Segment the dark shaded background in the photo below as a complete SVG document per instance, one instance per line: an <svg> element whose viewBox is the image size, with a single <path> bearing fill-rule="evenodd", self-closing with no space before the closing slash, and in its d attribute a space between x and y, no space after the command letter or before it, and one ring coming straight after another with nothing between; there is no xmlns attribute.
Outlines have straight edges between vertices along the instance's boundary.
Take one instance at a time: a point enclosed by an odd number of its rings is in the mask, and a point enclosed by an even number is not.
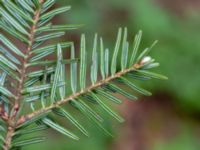
<svg viewBox="0 0 200 150"><path fill-rule="evenodd" d="M72 10L53 21L58 22L63 22L77 24L86 24L81 29L67 33L65 39L75 41L78 46L80 33L86 33L88 42L91 43L95 32L98 32L105 40L108 47L113 47L118 27L128 27L131 41L135 33L141 28L144 33L141 50L152 43L154 40L158 39L159 43L151 54L162 64L157 72L161 72L169 77L169 81L159 81L155 80L150 82L140 83L145 87L151 90L154 94L151 98L142 97L140 101L134 102L125 101L123 105L118 108L127 120L124 124L119 124L111 120L106 122L106 127L113 132L114 138L108 137L103 134L95 127L86 122L85 123L91 133L91 137L87 138L82 136L80 142L75 142L48 130L49 141L43 144L27 147L27 150L43 149L54 150L109 150L200 150L200 98L199 94L200 90L200 13L200 0L100 0L58 0L58 5L72 5Z"/></svg>

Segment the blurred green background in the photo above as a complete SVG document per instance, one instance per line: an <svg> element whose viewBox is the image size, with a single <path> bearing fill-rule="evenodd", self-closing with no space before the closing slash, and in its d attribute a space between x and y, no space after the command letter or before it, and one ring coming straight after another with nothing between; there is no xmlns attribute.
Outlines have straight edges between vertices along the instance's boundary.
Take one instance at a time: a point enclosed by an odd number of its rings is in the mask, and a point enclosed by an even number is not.
<svg viewBox="0 0 200 150"><path fill-rule="evenodd" d="M141 50L152 43L153 41L158 39L159 43L152 52L152 56L162 65L157 72L161 72L169 77L169 81L153 81L141 84L154 92L154 96L149 98L144 97L139 101L133 103L126 101L119 109L127 121L121 125L111 120L105 123L106 127L113 133L114 138L105 136L95 127L84 121L92 136L88 138L81 136L80 142L75 142L60 135L58 135L52 131L48 131L48 142L38 145L27 147L24 149L31 150L41 149L56 150L126 150L200 150L200 98L199 94L200 90L200 14L200 0L100 0L58 0L58 5L72 5L72 10L66 14L61 16L54 21L75 24L84 24L85 26L78 30L71 32L66 35L66 39L73 40L78 43L80 34L84 32L87 36L89 42L94 37L94 33L99 33L104 39L108 47L113 47L118 27L123 27L127 26L130 34L129 38L132 40L137 31L141 29L144 33Z"/></svg>

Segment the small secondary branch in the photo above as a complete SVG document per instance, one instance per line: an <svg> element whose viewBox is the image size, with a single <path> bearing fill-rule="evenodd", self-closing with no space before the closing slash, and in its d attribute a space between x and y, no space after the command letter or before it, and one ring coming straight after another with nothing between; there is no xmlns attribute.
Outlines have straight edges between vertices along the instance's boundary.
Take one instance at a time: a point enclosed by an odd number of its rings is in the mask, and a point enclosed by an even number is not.
<svg viewBox="0 0 200 150"><path fill-rule="evenodd" d="M134 71L140 68L142 64L136 64L131 67L132 68L126 69L116 73L115 75L107 77L106 79L98 81L98 82L93 85L90 86L84 90L71 95L64 99L60 101L58 101L51 105L45 108L42 108L27 115L23 116L19 119L17 126L18 124L18 126L35 117L43 113L48 112L48 111L58 107L64 104L65 104L71 100L72 100L78 97L79 96L91 91L92 90L102 86L103 85L104 85L109 82L126 74L129 72Z"/></svg>

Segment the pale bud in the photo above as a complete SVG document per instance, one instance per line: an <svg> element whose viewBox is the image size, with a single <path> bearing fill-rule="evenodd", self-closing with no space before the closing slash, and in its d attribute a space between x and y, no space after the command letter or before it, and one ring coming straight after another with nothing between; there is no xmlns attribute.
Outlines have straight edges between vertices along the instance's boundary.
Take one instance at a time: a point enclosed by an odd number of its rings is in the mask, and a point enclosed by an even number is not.
<svg viewBox="0 0 200 150"><path fill-rule="evenodd" d="M149 56L144 57L141 61L140 64L142 64L142 65L147 63L153 59Z"/></svg>

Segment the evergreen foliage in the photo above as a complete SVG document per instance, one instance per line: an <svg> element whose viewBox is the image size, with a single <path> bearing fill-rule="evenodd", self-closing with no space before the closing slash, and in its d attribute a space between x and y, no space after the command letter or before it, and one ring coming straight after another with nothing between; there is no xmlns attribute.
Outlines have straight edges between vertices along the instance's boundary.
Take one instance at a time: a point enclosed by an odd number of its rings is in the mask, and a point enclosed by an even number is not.
<svg viewBox="0 0 200 150"><path fill-rule="evenodd" d="M143 95L150 96L150 92L140 87L134 83L135 80L166 79L166 77L150 71L150 69L160 66L157 62L149 56L149 52L156 43L154 43L139 54L138 52L142 34L141 30L136 36L132 45L128 40L128 33L127 28L119 29L115 45L113 52L105 47L102 36L95 35L93 45L92 57L89 59L85 35L81 35L80 52L80 57L77 57L74 43L72 41L56 42L69 30L77 29L80 25L70 25L68 24L56 25L51 22L54 17L70 10L70 6L65 6L60 8L50 9L56 2L56 0L0 0L0 26L1 30L0 37L1 44L0 49L0 136L0 147L4 150L19 150L24 146L45 141L46 137L32 137L24 140L23 136L42 131L46 129L51 128L64 135L75 140L79 139L76 135L61 125L58 121L60 117L67 120L85 135L89 136L88 132L76 119L72 112L66 109L64 105L68 105L77 110L108 135L111 135L102 125L103 119L95 110L94 106L98 104L104 111L120 122L125 120L110 108L105 100L115 103L120 104L122 101L116 97L115 93L119 93L131 100L136 100L138 96L127 91L124 87L128 87L134 91ZM70 52L70 58L65 58L62 53L68 49ZM57 55L53 61L46 58L51 55ZM65 69L67 65L71 68L69 70Z"/></svg>

